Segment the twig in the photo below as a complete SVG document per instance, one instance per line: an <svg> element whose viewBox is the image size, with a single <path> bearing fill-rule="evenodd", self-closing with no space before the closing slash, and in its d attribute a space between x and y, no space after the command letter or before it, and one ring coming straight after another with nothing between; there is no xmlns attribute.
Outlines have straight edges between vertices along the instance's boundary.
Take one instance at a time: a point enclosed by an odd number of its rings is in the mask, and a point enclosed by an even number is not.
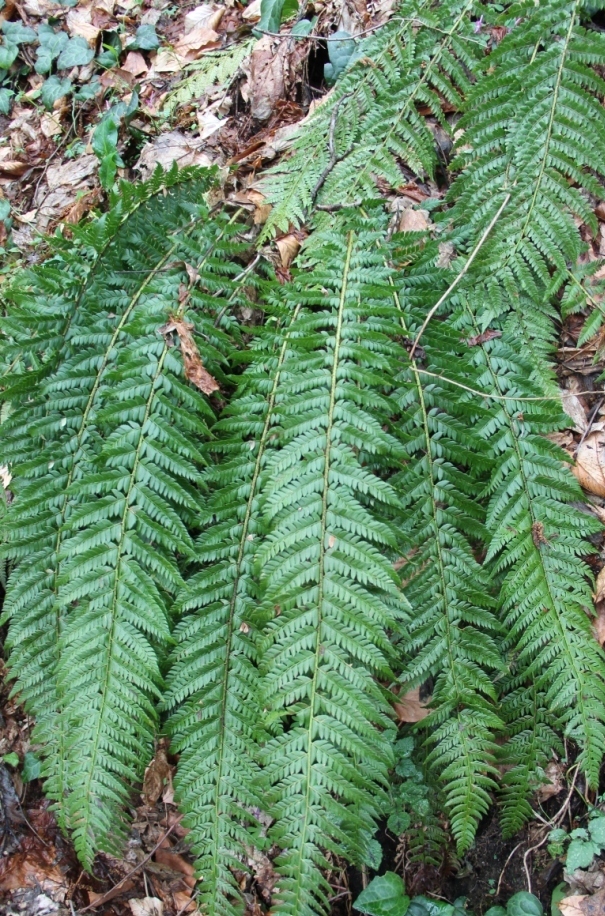
<svg viewBox="0 0 605 916"><path fill-rule="evenodd" d="M418 333L410 351L410 359L413 358L415 351L421 337L432 318L439 308L456 288L469 269L474 260L484 244L497 221L511 198L511 194L509 191L506 195L501 205L482 235L462 269L455 279L452 283L431 309L427 315Z"/></svg>
<svg viewBox="0 0 605 916"><path fill-rule="evenodd" d="M347 208L355 208L360 206L363 201L359 199L348 203L337 203L329 205L316 205L315 208L317 210L327 212L335 212L342 209Z"/></svg>
<svg viewBox="0 0 605 916"><path fill-rule="evenodd" d="M353 35L349 35L341 38L332 37L329 35L322 36L310 35L298 35L291 32L281 33L277 33L259 29L254 29L254 31L260 34L283 40L289 39L308 40L323 42L331 42L354 41L360 37L375 32L384 26L390 20L386 20L385 22L366 29Z"/></svg>
<svg viewBox="0 0 605 916"><path fill-rule="evenodd" d="M328 148L330 155L330 159L319 178L313 190L311 197L311 207L314 206L317 196L328 176L338 162L345 158L349 151L341 156L337 156L335 145L335 133L338 115L341 106L345 100L351 97L354 93L350 92L343 95L336 103L332 112L329 129Z"/></svg>
<svg viewBox="0 0 605 916"><path fill-rule="evenodd" d="M532 402L556 402L574 397L585 397L594 396L595 392L588 391L584 392L571 393L549 396L532 396L500 395L485 391L481 391L470 387L440 374L431 372L419 367L415 367L415 371L452 385L473 394L484 398L505 401Z"/></svg>
<svg viewBox="0 0 605 916"><path fill-rule="evenodd" d="M574 774L571 786L567 796L559 810L548 826L552 830L563 819L568 808L574 791L579 771L579 765L573 766ZM528 859L531 853L542 847L548 840L549 833L546 833L542 840L537 844L529 848L525 853L523 859L523 865L526 877L528 891L532 893L531 877L528 865Z"/></svg>
<svg viewBox="0 0 605 916"><path fill-rule="evenodd" d="M495 896L497 898L500 892L501 885L504 875L506 869L510 861L514 855L517 850L523 845L523 840L517 844L509 855L500 873Z"/></svg>
<svg viewBox="0 0 605 916"><path fill-rule="evenodd" d="M150 852L145 857L145 858L132 869L112 888L96 901L82 909L79 913L85 913L102 905L114 896L116 891L128 880L148 862L170 834L177 827L184 815L179 815L172 825L167 829Z"/></svg>
<svg viewBox="0 0 605 916"><path fill-rule="evenodd" d="M587 419L586 427L577 446L576 447L575 452L577 453L580 447L583 443L590 432L592 425L597 414L600 409L605 401L605 398L601 398L601 399L597 404L592 410L589 415Z"/></svg>

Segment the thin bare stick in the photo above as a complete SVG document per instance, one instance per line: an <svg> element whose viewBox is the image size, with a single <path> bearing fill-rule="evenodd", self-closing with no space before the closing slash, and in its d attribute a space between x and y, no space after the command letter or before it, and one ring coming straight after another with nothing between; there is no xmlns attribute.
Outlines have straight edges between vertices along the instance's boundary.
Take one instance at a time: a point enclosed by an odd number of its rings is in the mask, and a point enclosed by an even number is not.
<svg viewBox="0 0 605 916"><path fill-rule="evenodd" d="M116 891L149 861L170 834L178 825L184 816L179 815L172 825L167 829L150 852L145 857L145 858L132 869L112 888L96 901L79 911L81 914L85 913L102 905L116 895Z"/></svg>
<svg viewBox="0 0 605 916"><path fill-rule="evenodd" d="M314 205L318 194L330 173L338 162L345 158L348 152L338 157L335 146L335 133L338 115L340 108L344 101L351 97L354 93L350 92L343 95L336 103L332 112L329 129L328 148L330 155L329 161L319 178L313 190L311 197L311 205Z"/></svg>
<svg viewBox="0 0 605 916"><path fill-rule="evenodd" d="M437 311L455 289L468 271L470 267L511 198L511 193L508 192L498 210L492 219L470 255L463 268L452 283L428 313L418 333L410 351L410 359L412 359L419 341L432 318Z"/></svg>
<svg viewBox="0 0 605 916"><path fill-rule="evenodd" d="M501 871L499 878L495 896L497 898L500 892L501 884L507 867L510 861L518 849L523 845L523 841L517 844L509 855Z"/></svg>

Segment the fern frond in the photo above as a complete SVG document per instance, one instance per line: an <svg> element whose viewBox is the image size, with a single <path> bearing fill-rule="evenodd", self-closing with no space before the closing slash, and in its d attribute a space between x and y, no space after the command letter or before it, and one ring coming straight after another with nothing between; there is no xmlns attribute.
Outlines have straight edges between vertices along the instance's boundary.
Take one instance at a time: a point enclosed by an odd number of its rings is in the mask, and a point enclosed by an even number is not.
<svg viewBox="0 0 605 916"><path fill-rule="evenodd" d="M181 80L175 89L167 95L162 107L163 114L171 115L179 106L188 104L201 97L210 90L215 90L221 88L227 90L235 78L242 64L250 54L254 43L254 38L249 40L235 43L231 46L216 52L208 52L198 61L187 67L187 76Z"/></svg>
<svg viewBox="0 0 605 916"><path fill-rule="evenodd" d="M321 257L284 292L290 307L304 306L296 322L300 344L285 361L275 399L281 438L262 475L261 498L265 507L268 531L257 555L267 604L274 618L267 627L262 658L263 692L271 723L287 725L262 750L267 777L272 786L270 812L276 820L268 835L283 850L276 861L280 877L274 911L280 914L314 914L326 911L330 889L322 872L326 865L325 851L335 852L357 862L366 860L373 824L384 803L384 788L391 759L388 707L372 675L389 675L390 646L386 630L397 628L404 606L392 567L383 554L397 540L391 528L379 519L381 508L399 504L391 485L368 469L375 462L392 465L402 453L396 441L383 430L382 423L392 409L386 397L396 351L388 336L393 329L390 288L377 234L364 228L364 218L348 214L343 229L321 234Z"/></svg>
<svg viewBox="0 0 605 916"><path fill-rule="evenodd" d="M465 237L478 238L507 194L511 198L475 262L465 287L483 301L480 321L485 327L503 312L519 307L520 292L537 304L544 300L544 290L549 288L553 269L567 274L568 264L575 264L584 247L573 217L596 229L595 217L582 191L604 196L596 176L605 176L605 112L593 94L604 95L605 84L593 69L605 52L605 38L596 32L588 32L579 25L581 3L556 0L527 11L528 20L522 29L514 28L488 60L490 74L480 79L466 101L468 111L461 120L460 155L452 167L463 170L448 192L455 205L449 215Z"/></svg>
<svg viewBox="0 0 605 916"><path fill-rule="evenodd" d="M14 560L29 556L26 573L18 567L11 579L5 613L10 620L9 643L13 676L19 691L38 720L37 738L46 756L45 771L47 793L56 801L62 826L69 826L71 811L64 807L69 788L70 750L66 736L72 729L68 701L56 679L59 663L64 664L63 638L67 615L73 611L81 621L87 604L82 602L111 571L112 558L122 570L123 539L131 534L107 520L114 517L119 500L112 488L126 487L124 474L104 473L103 462L128 462L137 424L146 416L133 380L124 383L132 398L116 412L114 422L136 424L112 456L105 453L104 439L112 431L103 408L117 382L112 371L122 352L130 353L138 314L155 316L152 350L162 342L157 330L178 306L187 264L198 282L190 297L201 313L217 314L216 293L229 284L229 275L240 269L231 259L243 247L229 240L236 230L223 220L209 221L206 205L189 203L202 198L212 178L202 177L135 211L116 241L109 245L91 275L65 344L66 353L59 369L42 383L37 421L25 429L16 410L5 443L14 469L16 498L4 527L8 554ZM191 521L192 497L177 481L190 475L191 463L179 455L178 431L171 432L176 444L169 458L149 442L143 446L155 456L155 494L146 491L145 515L140 517L136 551L128 541L138 563L143 564L141 543L149 539L174 552L179 543L157 519L167 520L157 499L179 493ZM65 536L79 520L87 527L78 537L70 536L71 598L61 598L59 592L65 569ZM214 362L226 346L225 334L209 321L205 351ZM104 836L101 822L78 843L83 860L90 866L93 847ZM148 417L145 432L163 442L166 436L165 423ZM175 413L184 429L188 429L184 408L178 409L178 382L171 381ZM155 571L163 589L176 580L169 564L162 574L162 563ZM32 564L30 554L33 541L38 549ZM110 652L108 671L117 663ZM70 651L81 649L76 638ZM136 472L142 480L146 472L142 467ZM122 597L119 579L115 598ZM115 714L109 702L107 715ZM92 794L87 805L96 805ZM145 761L138 754L137 767ZM86 627L81 635L86 645Z"/></svg>
<svg viewBox="0 0 605 916"><path fill-rule="evenodd" d="M593 518L571 507L570 503L581 500L581 490L566 467L567 455L543 436L566 422L540 397L543 389L527 381L531 370L504 336L478 348L477 362L483 371L480 388L497 396L481 431L493 450L495 466L489 489L490 500L486 521L490 542L487 558L497 575L503 574L501 593L501 613L512 658L512 689L535 684L538 707L524 707L524 717L534 721L533 731L519 740L518 723L512 722L513 743L507 750L507 758L519 769L507 779L505 823L519 824L524 786L523 770L535 766L558 746L552 730L558 728L577 743L580 749L579 762L591 784L595 784L605 749L605 667L602 651L593 636L588 611L592 604L587 568L582 559L589 549L585 538L599 528ZM529 760L515 755L515 748L522 753L534 746ZM508 703L516 718L520 706Z"/></svg>
<svg viewBox="0 0 605 916"><path fill-rule="evenodd" d="M500 631L488 576L474 557L474 543L484 542L483 511L475 496L481 488L476 475L490 465L485 445L473 431L479 409L464 402L459 390L438 380L441 376L468 381L474 375L468 349L456 331L439 322L423 338L422 365L431 376L422 375L414 358L401 377L398 401L402 414L396 433L404 441L408 458L403 471L392 481L407 511L402 521L408 547L402 572L406 583L405 592L411 607L408 638L402 642L403 681L407 689L434 678L431 715L421 724L433 749L426 761L432 773L441 781L452 832L461 853L472 845L477 825L491 804L490 791L495 788L494 734L503 728L496 707L497 694L492 679L503 667L499 646ZM434 254L428 253L406 273L401 291L400 318L404 335L412 340L424 315L426 292L433 294L439 272L434 269ZM414 250L398 252L399 258L410 261ZM422 287L429 278L429 290Z"/></svg>
<svg viewBox="0 0 605 916"><path fill-rule="evenodd" d="M181 755L174 784L202 883L200 887L200 904L208 915L237 913L242 911L241 892L232 869L244 870L247 847L264 845L253 811L262 809L264 803L257 760L262 733L262 709L258 690L256 662L258 584L253 569L257 544L263 530L259 501L259 480L271 449L275 447L275 398L300 311L298 306L290 316L280 309L285 328L275 328L272 320L261 333L251 352L252 366L240 379L237 394L213 430L212 454L224 454L224 460L206 473L205 484L211 493L202 515L203 530L196 548L196 560L205 567L188 581L176 604L183 617L173 633L176 645L163 706L170 709L177 707L168 724L173 750Z"/></svg>
<svg viewBox="0 0 605 916"><path fill-rule="evenodd" d="M470 17L474 4L473 0L451 0L434 8L425 0L411 0L402 4L393 18L379 32L362 42L353 60L333 91L293 142L292 151L264 180L263 188L273 209L262 234L264 238L278 230L287 231L290 223L298 225L305 221L312 203L352 205L356 199L376 196L376 178L384 178L396 188L402 181L401 162L419 175L432 175L437 160L434 137L417 106L425 106L443 124L442 103L460 108L463 96L469 89L469 74L477 69L484 40L473 35ZM331 170L330 139L337 159Z"/></svg>

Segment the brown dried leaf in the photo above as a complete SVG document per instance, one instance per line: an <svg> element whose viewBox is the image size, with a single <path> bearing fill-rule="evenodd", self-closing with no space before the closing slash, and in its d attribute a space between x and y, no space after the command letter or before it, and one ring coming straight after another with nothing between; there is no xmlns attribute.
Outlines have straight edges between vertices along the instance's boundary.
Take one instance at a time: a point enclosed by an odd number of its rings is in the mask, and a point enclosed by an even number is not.
<svg viewBox="0 0 605 916"><path fill-rule="evenodd" d="M224 7L217 7L210 3L205 3L198 6L186 14L184 20L184 32L186 36L197 30L204 28L208 29L215 30L220 23L225 11Z"/></svg>
<svg viewBox="0 0 605 916"><path fill-rule="evenodd" d="M576 465L572 469L581 486L589 492L599 496L605 496L605 436L603 432L598 431L589 435L583 443L579 446L576 458Z"/></svg>
<svg viewBox="0 0 605 916"><path fill-rule="evenodd" d="M605 601L601 600L596 602L595 606L596 616L593 622L593 630L597 640L602 647L605 643Z"/></svg>
<svg viewBox="0 0 605 916"><path fill-rule="evenodd" d="M498 330L488 328L483 332L477 335L465 339L465 343L470 347L478 346L490 341L490 340L498 338L502 336L502 332Z"/></svg>
<svg viewBox="0 0 605 916"><path fill-rule="evenodd" d="M204 367L192 333L193 325L185 322L181 319L174 318L159 330L163 336L176 332L180 341L186 378L207 395L219 390L219 385L212 375Z"/></svg>
<svg viewBox="0 0 605 916"><path fill-rule="evenodd" d="M420 700L420 688L418 687L409 691L402 697L398 697L393 704L397 719L399 723L414 723L422 720L431 713Z"/></svg>
<svg viewBox="0 0 605 916"><path fill-rule="evenodd" d="M0 164L0 178L8 178L12 179L21 177L30 167L29 164L16 160L4 159Z"/></svg>
<svg viewBox="0 0 605 916"><path fill-rule="evenodd" d="M171 851L168 841L166 841L166 846L162 846L155 851L155 860L158 864L162 865L183 876L183 881L187 887L193 888L196 882L194 870L191 864L189 863L180 855Z"/></svg>
<svg viewBox="0 0 605 916"><path fill-rule="evenodd" d="M400 218L398 230L401 232L419 232L428 230L430 224L427 212L423 210L414 210L410 208L404 210Z"/></svg>
<svg viewBox="0 0 605 916"><path fill-rule="evenodd" d="M145 771L142 792L142 796L144 803L150 806L154 806L162 794L165 782L171 777L171 768L167 761L166 750L166 746L164 742L160 742L153 759Z"/></svg>
<svg viewBox="0 0 605 916"><path fill-rule="evenodd" d="M135 77L147 72L149 68L148 67L144 57L139 51L130 51L127 55L125 60L120 69L128 72Z"/></svg>
<svg viewBox="0 0 605 916"><path fill-rule="evenodd" d="M291 234L280 239L276 240L276 245L279 250L282 266L287 269L290 265L292 261L296 256L300 248L301 243L295 235Z"/></svg>
<svg viewBox="0 0 605 916"><path fill-rule="evenodd" d="M219 37L216 31L207 27L195 28L189 34L182 37L174 46L174 50L178 56L183 58L187 62L193 61L200 57L203 51L210 48L217 47L219 43Z"/></svg>

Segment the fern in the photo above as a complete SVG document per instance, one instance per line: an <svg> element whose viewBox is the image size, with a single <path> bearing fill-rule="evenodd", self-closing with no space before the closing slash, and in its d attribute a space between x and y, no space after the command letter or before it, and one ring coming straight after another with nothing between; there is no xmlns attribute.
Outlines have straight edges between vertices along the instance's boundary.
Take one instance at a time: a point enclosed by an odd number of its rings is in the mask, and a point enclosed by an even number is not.
<svg viewBox="0 0 605 916"><path fill-rule="evenodd" d="M452 832L461 853L471 847L478 822L491 805L490 791L495 788L494 734L503 728L496 707L497 695L492 676L503 668L498 642L500 634L487 575L474 557L473 542L485 542L482 511L475 498L478 487L477 472L490 466L485 446L472 430L477 420L477 408L464 402L455 388L436 380L445 374L467 383L472 372L467 348L457 333L439 324L423 338L423 363L429 376L422 376L415 358L402 377L398 399L403 415L397 427L408 457L404 470L392 480L408 511L402 522L408 543L403 572L410 607L409 638L404 647L406 662L402 679L408 688L434 677L432 713L423 723L433 749L426 762L442 782ZM435 287L434 253L424 257L407 273L402 294L400 318L404 334L411 339L420 323L427 279ZM409 248L398 253L399 259L414 257Z"/></svg>
<svg viewBox="0 0 605 916"><path fill-rule="evenodd" d="M193 196L200 198L210 185L206 179L184 187L184 196L165 196L150 212L140 208L125 226L129 234L108 246L86 289L65 345L67 352L59 369L44 382L40 416L35 428L24 431L18 410L11 419L14 437L7 436L8 457L14 461L16 498L5 527L11 559L30 553L33 541L38 551L24 573L19 568L10 581L6 613L10 620L8 647L20 646L11 666L17 688L38 718L38 737L48 758L45 770L47 792L57 802L62 825L76 828L76 845L83 862L89 867L97 845L113 848L109 828L118 801L126 798L128 784L144 764L143 747L149 748L150 727L146 725L133 745L137 708L131 695L127 711L123 708L128 691L138 689L144 721L150 721L149 705L154 656L151 644L144 652L132 628L135 609L141 614L140 627L153 638L166 631L163 591L174 589L181 579L170 555L188 543L176 507L185 506L189 524L196 500L178 481L196 477L189 457L198 453L190 436L204 424L188 424L183 404L201 411L198 401L177 383L175 361L157 331L178 305L187 264L199 285L190 295L197 309L216 315L221 302L212 295L228 284L228 275L239 269L231 260L238 249L229 240L235 229L222 221L208 223L206 206L185 203ZM214 362L225 345L225 336L208 321L206 351ZM190 438L179 439L177 430L167 433L165 389L171 391L172 409ZM157 375L145 385L136 385L147 359L156 354ZM89 659L106 651L105 661L92 670ZM157 521L174 520L165 530ZM117 399L112 412L106 402Z"/></svg>
<svg viewBox="0 0 605 916"><path fill-rule="evenodd" d="M239 69L252 50L253 39L235 44L216 53L208 52L198 61L188 67L189 75L180 81L176 89L168 94L163 104L162 111L168 115L172 114L176 108L200 98L211 89L215 90L221 88L227 90L235 78Z"/></svg>
<svg viewBox="0 0 605 916"><path fill-rule="evenodd" d="M253 812L263 807L258 760L258 743L262 740L261 707L255 667L257 659L256 647L258 584L253 573L254 557L263 527L259 504L259 480L269 452L274 447L275 397L285 361L289 354L299 308L289 318L279 306L275 314L287 322L287 335L270 322L251 353L256 358L239 383L237 394L213 430L212 454L225 456L222 464L211 465L204 482L211 494L200 517L203 530L196 547L196 559L205 567L190 579L177 600L182 619L173 633L176 643L164 706L178 709L168 721L173 750L181 754L175 784L178 801L187 813L185 821L197 859L197 870L202 880L200 900L208 914L237 912L241 907L241 894L230 868L243 869L247 847L263 843Z"/></svg>
<svg viewBox="0 0 605 916"><path fill-rule="evenodd" d="M272 786L270 812L276 821L268 836L283 850L276 862L280 878L274 912L305 915L325 911L330 889L321 871L328 865L324 852L336 852L360 863L366 859L374 821L380 811L391 754L388 739L388 709L372 674L388 675L391 652L385 630L396 628L403 609L394 571L381 553L395 543L394 532L376 515L399 502L391 486L364 465L392 463L402 452L394 439L383 431L381 418L390 412L384 380L392 370L393 348L388 335L392 320L390 290L376 234L364 228L364 221L351 215L338 230L321 235L321 258L300 274L285 296L293 309L300 302L304 310L296 320L301 344L284 364L275 400L281 438L264 471L260 494L269 528L258 554L266 605L274 617L267 627L262 655L263 691L271 722L283 726L263 750L266 776Z"/></svg>
<svg viewBox="0 0 605 916"><path fill-rule="evenodd" d="M426 106L443 125L442 102L458 108L469 87L468 73L478 68L478 60L484 40L473 35L470 19L474 6L473 0L451 0L435 9L425 0L412 0L401 5L396 15L383 29L363 42L333 92L294 141L291 154L272 170L262 186L273 209L263 233L264 238L278 230L287 230L290 223L298 225L305 220L310 207L316 202L331 205L345 204L376 195L376 178L384 178L395 188L402 182L401 162L420 175L432 175L437 160L433 135L417 109L418 104ZM335 159L331 159L330 144L334 146Z"/></svg>

